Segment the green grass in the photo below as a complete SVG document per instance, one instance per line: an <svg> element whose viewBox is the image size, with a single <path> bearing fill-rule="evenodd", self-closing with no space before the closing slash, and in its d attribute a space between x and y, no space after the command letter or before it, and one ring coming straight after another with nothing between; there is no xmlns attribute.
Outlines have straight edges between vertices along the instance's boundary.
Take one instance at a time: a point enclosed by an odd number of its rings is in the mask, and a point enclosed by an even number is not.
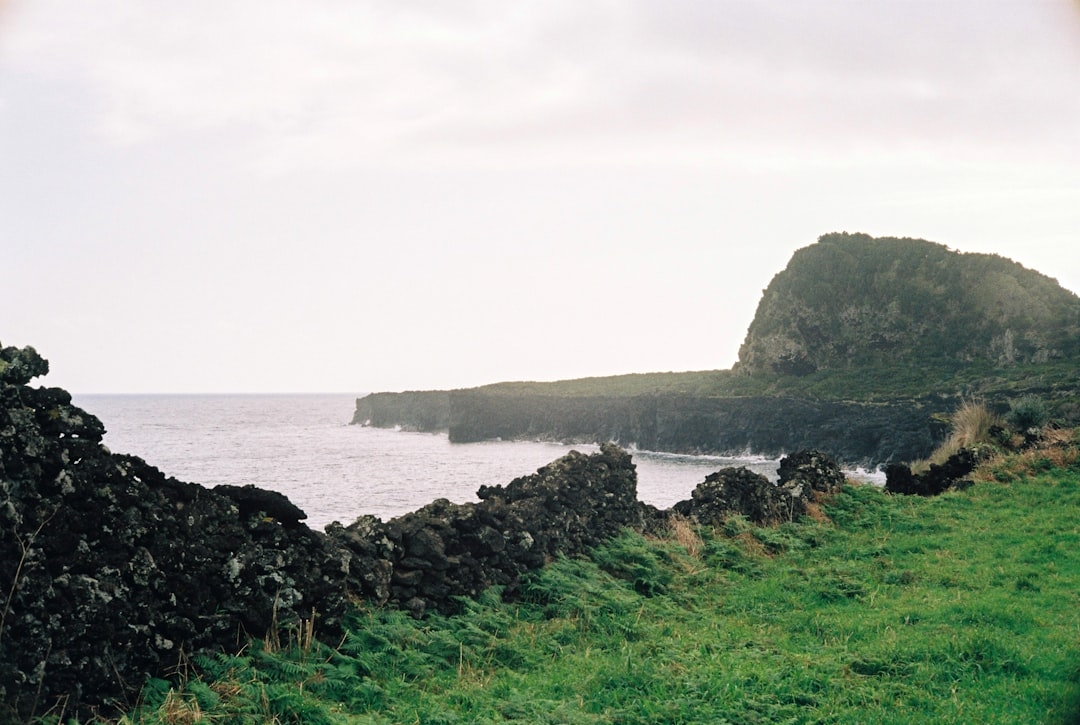
<svg viewBox="0 0 1080 725"><path fill-rule="evenodd" d="M736 374L729 370L648 373L586 378L551 382L504 382L487 385L475 389L490 394L526 395L628 397L651 394L720 395L735 395L746 390L755 393L765 388L753 380Z"/></svg>
<svg viewBox="0 0 1080 725"><path fill-rule="evenodd" d="M847 487L825 507L829 522L809 521L764 530L736 517L717 530L703 530L696 557L673 540L654 541L628 532L584 559L560 559L529 579L517 603L503 603L496 590L466 604L463 614L417 621L393 610L358 610L343 641L270 652L259 642L237 655L197 658L175 681L153 680L128 722L481 723L1080 723L1080 470L1074 465L1003 483L986 483L931 499L890 496L873 487Z"/></svg>
<svg viewBox="0 0 1080 725"><path fill-rule="evenodd" d="M650 394L674 394L709 397L750 396L794 396L828 400L875 401L921 398L938 391L953 396L976 397L1004 401L1032 395L1037 396L1055 410L1068 407L1068 417L1075 417L1078 401L1077 388L1080 381L1074 360L1000 367L986 362L972 363L941 360L924 362L918 365L869 363L848 369L821 370L802 377L771 375L749 376L730 370L636 374L549 382L508 382L489 385L475 389L490 394L523 395L629 397Z"/></svg>

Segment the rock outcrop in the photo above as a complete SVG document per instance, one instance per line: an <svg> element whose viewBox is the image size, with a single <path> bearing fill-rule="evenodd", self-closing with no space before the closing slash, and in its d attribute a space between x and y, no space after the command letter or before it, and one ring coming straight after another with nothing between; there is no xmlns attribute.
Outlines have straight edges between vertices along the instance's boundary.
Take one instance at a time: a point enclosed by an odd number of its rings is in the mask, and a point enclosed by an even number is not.
<svg viewBox="0 0 1080 725"><path fill-rule="evenodd" d="M692 491L691 499L678 502L671 510L701 525L720 525L731 515L740 515L759 525L770 526L796 520L806 515L809 506L838 491L845 484L845 477L834 459L820 452L807 450L782 459L779 470L780 480L775 484L762 475L743 467L723 469L710 475Z"/></svg>
<svg viewBox="0 0 1080 725"><path fill-rule="evenodd" d="M874 238L867 235L842 233L823 235L817 243L796 252L785 269L776 275L765 291L739 353L738 370L751 375L804 375L825 369L856 369L882 363L920 365L930 361L979 362L1005 366L1070 358L1080 354L1080 299L1050 278L998 255L957 253L940 244L916 239Z"/></svg>
<svg viewBox="0 0 1080 725"><path fill-rule="evenodd" d="M973 482L967 478L977 467L981 459L977 451L964 448L951 455L943 464L931 464L926 472L916 475L908 465L899 463L890 465L885 468L886 478L885 490L891 493L929 497L938 495L949 490L958 490L972 486Z"/></svg>

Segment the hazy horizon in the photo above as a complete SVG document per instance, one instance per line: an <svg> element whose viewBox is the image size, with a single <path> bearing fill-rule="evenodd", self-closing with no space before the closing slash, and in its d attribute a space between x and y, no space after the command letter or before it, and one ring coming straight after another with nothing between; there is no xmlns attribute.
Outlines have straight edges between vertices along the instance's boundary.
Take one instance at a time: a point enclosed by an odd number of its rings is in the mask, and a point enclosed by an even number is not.
<svg viewBox="0 0 1080 725"><path fill-rule="evenodd" d="M921 238L961 251L1001 254L1080 292L1080 8L1078 0L752 2L550 2L375 3L193 2L152 7L130 0L81 5L52 0L0 1L0 234L5 280L0 287L0 344L34 347L50 361L52 373L36 382L81 394L286 393L452 389L516 380L555 380L637 373L731 369L764 289L795 252L830 231Z"/></svg>

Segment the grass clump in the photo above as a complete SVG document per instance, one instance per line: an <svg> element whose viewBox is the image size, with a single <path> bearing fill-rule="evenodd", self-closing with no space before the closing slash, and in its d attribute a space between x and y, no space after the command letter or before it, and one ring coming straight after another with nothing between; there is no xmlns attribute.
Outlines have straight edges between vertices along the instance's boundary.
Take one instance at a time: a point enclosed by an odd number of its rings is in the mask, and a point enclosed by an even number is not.
<svg viewBox="0 0 1080 725"><path fill-rule="evenodd" d="M950 418L951 428L949 436L928 459L912 463L911 468L916 473L925 471L933 464L940 465L962 449L974 450L981 462L973 475L975 481L1010 482L1052 470L1075 466L1080 457L1080 442L1076 436L1076 429L1055 427L1049 417L1047 403L1031 395L1012 400L1009 413L1002 417L991 411L983 401L967 399Z"/></svg>
<svg viewBox="0 0 1080 725"><path fill-rule="evenodd" d="M996 432L1002 430L1004 421L1002 417L992 412L983 401L975 399L965 399L949 419L950 432L945 441L925 460L914 462L911 467L914 472L926 471L931 464L940 465L962 449L973 449L988 453L997 447L999 443Z"/></svg>
<svg viewBox="0 0 1080 725"><path fill-rule="evenodd" d="M125 719L132 723L708 723L1074 723L1080 721L1080 635L1076 616L1080 576L1080 469L1075 460L1032 474L1019 463L1012 484L986 483L933 498L891 496L872 486L847 486L823 506L829 521L807 521L766 529L734 516L722 527L697 529L677 521L666 538L646 538L628 531L584 558L561 558L525 579L516 601L505 601L497 588L464 603L462 614L417 620L392 609L357 609L341 642L293 641L275 649L255 640L241 654L195 657L185 678L151 681L144 690L143 705Z"/></svg>

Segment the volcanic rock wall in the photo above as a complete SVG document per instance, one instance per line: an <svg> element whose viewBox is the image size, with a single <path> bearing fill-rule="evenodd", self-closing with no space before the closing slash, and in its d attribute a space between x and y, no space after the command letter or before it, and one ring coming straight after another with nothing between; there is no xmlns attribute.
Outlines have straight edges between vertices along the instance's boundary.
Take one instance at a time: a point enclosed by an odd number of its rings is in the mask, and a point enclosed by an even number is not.
<svg viewBox="0 0 1080 725"><path fill-rule="evenodd" d="M582 553L628 527L640 528L647 510L637 501L635 468L628 453L608 443L592 456L573 452L541 468L536 474L519 478L505 486L483 486L478 490L479 503L454 504L442 498L416 511L383 523L373 517L362 517L349 526L331 525L327 533L346 544L354 556L349 588L378 603L389 602L421 615L428 609L453 610L460 596L474 596L490 585L503 585L512 597L522 573L539 567L555 556Z"/></svg>
<svg viewBox="0 0 1080 725"><path fill-rule="evenodd" d="M101 443L105 428L97 418L72 405L70 395L59 388L28 388L30 378L46 373L49 365L31 348L0 349L0 720L46 710L59 700L67 700L69 712L123 701L148 677L176 665L181 652L222 648L235 651L245 632L260 636L269 628L276 607L278 620L293 622L317 608L329 628L335 625L345 608L343 573L348 568L347 553L326 546L322 536L293 520L277 521L264 511L226 495L168 477L137 457L111 454Z"/></svg>
<svg viewBox="0 0 1080 725"><path fill-rule="evenodd" d="M351 598L402 607L421 617L427 610L454 611L460 599L497 584L513 597L523 574L560 555L580 554L629 527L657 531L671 514L637 502L635 468L629 453L610 443L591 456L574 452L504 486L480 487L478 503L454 504L443 499L387 522L365 515L346 527L334 522L321 534L302 524L305 514L282 495L251 486L206 488L172 479L137 457L111 453L101 442L105 428L97 418L71 404L71 395L57 388L31 388L26 384L49 367L33 349L0 348L0 721L21 720L58 708L80 717L127 708L148 676L162 676L197 651L240 651L249 636L260 637L277 628L303 627L313 617L317 636L336 636ZM763 479L744 485L727 474L720 488L707 480L681 512L703 523L736 512L764 522L797 518L816 494L843 479L834 461L810 452L784 461L779 489Z"/></svg>
<svg viewBox="0 0 1080 725"><path fill-rule="evenodd" d="M442 500L388 522L364 516L348 527L332 524L325 535L303 525L304 514L283 495L249 486L208 488L170 478L137 457L113 454L100 443L105 429L97 418L71 404L71 395L57 388L31 388L26 384L49 366L32 348L0 348L0 720L27 718L63 702L69 713L86 713L132 702L142 682L176 667L182 652L240 650L248 635L262 636L275 625L290 627L314 616L319 635L334 636L351 596L404 607L419 615L428 609L452 610L459 596L473 595L495 583L513 592L522 573L558 555L579 553L626 527L639 525L645 510L636 500L636 475L629 454L611 445L590 456L574 453L504 487L483 487L480 503L458 505Z"/></svg>

